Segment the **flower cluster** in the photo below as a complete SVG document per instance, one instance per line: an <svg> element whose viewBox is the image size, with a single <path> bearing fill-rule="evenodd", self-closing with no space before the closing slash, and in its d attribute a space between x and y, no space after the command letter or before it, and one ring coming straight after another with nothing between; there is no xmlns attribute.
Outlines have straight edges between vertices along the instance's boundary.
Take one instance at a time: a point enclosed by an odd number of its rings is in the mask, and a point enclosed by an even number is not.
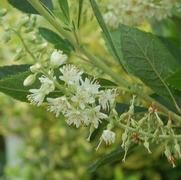
<svg viewBox="0 0 181 180"><path fill-rule="evenodd" d="M73 65L69 64L65 64L68 58L62 51L55 50L51 55L49 64L45 67L38 63L30 67L32 74L27 77L24 82L25 86L31 85L35 80L37 76L41 74L42 75L38 78L41 85L39 89L30 89L29 91L31 94L27 96L28 100L33 104L40 106L45 100L48 105L48 111L53 112L56 117L63 115L68 125L74 125L77 129L81 126L90 126L90 134L88 139L90 139L90 136L94 129L98 128L100 123L105 120L109 122L111 118L111 112L115 105L115 99L117 94L115 89L107 89L103 90L98 82L94 79L90 78L77 68ZM114 143L115 139L115 133L109 130L103 130L102 140L104 140L107 145ZM61 92L60 96L56 97L51 97L50 94L56 90ZM58 69L58 73L54 72Z"/></svg>
<svg viewBox="0 0 181 180"><path fill-rule="evenodd" d="M152 153L150 149L150 144L155 145L163 146L163 151L169 162L175 167L175 158L180 157L181 159L181 153L180 146L181 142L180 140L181 136L179 135L175 135L175 132L172 126L172 122L170 118L166 124L165 125L158 114L157 109L153 106L150 107L148 111L142 118L136 119L135 115L134 114L134 97L128 112L122 114L119 119L120 124L120 127L124 129L124 133L122 135L122 146L125 150L125 155L123 159L123 161L125 161L126 155L128 150L132 143L141 144L147 149L148 153Z"/></svg>
<svg viewBox="0 0 181 180"><path fill-rule="evenodd" d="M104 16L105 21L110 27L115 28L121 23L128 25L139 25L143 23L145 21L149 20L153 18L159 21L166 18L167 17L171 16L171 11L175 6L179 9L181 8L181 4L176 0L161 0L157 1L151 0L117 0L111 1L113 0L108 0L107 11Z"/></svg>
<svg viewBox="0 0 181 180"><path fill-rule="evenodd" d="M27 97L30 102L38 106L42 105L44 102L48 105L47 110L55 114L56 117L63 115L67 124L72 125L78 128L82 126L89 127L89 134L88 138L89 141L94 130L99 128L100 123L103 121L107 121L107 128L103 130L100 140L96 149L98 149L104 141L106 145L110 145L114 143L116 139L116 133L112 130L116 127L120 127L123 131L122 136L122 147L126 151L122 161L125 161L127 152L132 143L142 144L147 149L148 153L151 153L150 144L159 144L163 146L163 151L168 160L175 166L175 159L177 156L181 157L180 144L181 135L176 135L170 118L167 123L163 123L163 122L156 107L151 106L145 114L135 113L135 101L136 97L135 95L131 101L130 106L128 111L120 115L116 111L116 105L115 100L118 92L114 89L103 89L99 83L95 79L91 78L72 64L66 64L68 57L61 51L55 50L50 57L50 61L44 64L37 63L30 67L32 74L27 77L24 82L24 86L29 86L38 78L40 85L40 89L29 89L30 94ZM55 95L52 97L52 93Z"/></svg>

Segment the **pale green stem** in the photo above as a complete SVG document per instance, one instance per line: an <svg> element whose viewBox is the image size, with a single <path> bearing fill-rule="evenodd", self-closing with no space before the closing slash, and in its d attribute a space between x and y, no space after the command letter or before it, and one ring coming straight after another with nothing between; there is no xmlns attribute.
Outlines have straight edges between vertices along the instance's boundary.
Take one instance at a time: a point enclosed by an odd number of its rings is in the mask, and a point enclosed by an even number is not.
<svg viewBox="0 0 181 180"><path fill-rule="evenodd" d="M18 36L22 43L24 47L27 52L32 58L35 62L37 61L35 56L34 55L29 49L24 40L20 33L14 29L9 29L11 30Z"/></svg>
<svg viewBox="0 0 181 180"><path fill-rule="evenodd" d="M173 136L167 135L158 135L158 138L161 139L180 139L181 137L181 135L171 135ZM119 124L118 126L124 129L127 129L132 132L136 132L137 131L133 128L124 124L120 123ZM144 131L140 131L139 133L144 136L151 138L155 138L154 134L151 134Z"/></svg>
<svg viewBox="0 0 181 180"><path fill-rule="evenodd" d="M57 19L50 14L41 4L39 0L27 0L40 14L41 15L46 18L46 19L60 34L67 39L75 46L76 46L76 43L74 39L71 34L63 29L62 26Z"/></svg>

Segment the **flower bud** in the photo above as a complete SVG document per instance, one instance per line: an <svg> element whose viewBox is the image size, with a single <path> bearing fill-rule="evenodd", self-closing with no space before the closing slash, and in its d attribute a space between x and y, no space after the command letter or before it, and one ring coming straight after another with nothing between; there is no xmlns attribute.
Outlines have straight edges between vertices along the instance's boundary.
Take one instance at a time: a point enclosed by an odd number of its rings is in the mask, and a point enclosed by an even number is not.
<svg viewBox="0 0 181 180"><path fill-rule="evenodd" d="M56 68L62 65L66 62L68 58L66 54L62 54L64 53L61 51L54 50L52 54L51 53L50 61L50 65L54 68Z"/></svg>
<svg viewBox="0 0 181 180"><path fill-rule="evenodd" d="M108 130L104 130L102 135L101 138L105 141L106 145L110 145L114 143L115 141L115 133L112 131Z"/></svg>
<svg viewBox="0 0 181 180"><path fill-rule="evenodd" d="M30 75L24 80L23 85L25 86L29 86L33 84L35 82L36 78L36 74L32 74Z"/></svg>
<svg viewBox="0 0 181 180"><path fill-rule="evenodd" d="M33 73L36 73L40 71L41 67L42 66L38 63L35 64L30 67L30 71Z"/></svg>
<svg viewBox="0 0 181 180"><path fill-rule="evenodd" d="M166 145L164 153L170 163L172 164L173 168L176 166L175 163L175 159L170 150L170 147L167 145Z"/></svg>

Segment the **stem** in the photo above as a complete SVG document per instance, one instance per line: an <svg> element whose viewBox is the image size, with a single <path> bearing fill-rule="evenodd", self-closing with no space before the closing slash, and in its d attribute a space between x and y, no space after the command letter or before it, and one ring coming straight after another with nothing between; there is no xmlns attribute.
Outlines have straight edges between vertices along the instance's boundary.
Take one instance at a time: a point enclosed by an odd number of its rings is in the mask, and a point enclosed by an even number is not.
<svg viewBox="0 0 181 180"><path fill-rule="evenodd" d="M126 80L119 76L111 70L111 68L104 63L104 61L91 54L86 48L83 47L80 49L81 53L82 53L89 59L91 60L93 64L100 68L113 79L116 83L122 85L127 88L130 89L129 81L128 83Z"/></svg>
<svg viewBox="0 0 181 180"><path fill-rule="evenodd" d="M80 47L80 46L76 44L76 40L68 33L63 29L61 25L57 19L50 15L48 11L42 6L38 0L26 0L48 21L61 35L62 35L71 42L77 51L82 53L83 54L89 59L91 60L93 64L94 64L101 69L107 74L112 77L113 80L118 84L125 87L127 91L139 96L147 101L152 102L150 103L154 102L156 106L166 114L170 113L171 116L175 119L179 121L181 121L181 117L179 116L173 112L172 112L164 106L150 97L142 94L136 89L126 80L111 70L112 69L103 62L105 61L103 61L91 54L88 50L83 47Z"/></svg>
<svg viewBox="0 0 181 180"><path fill-rule="evenodd" d="M176 139L180 139L181 137L181 135L172 135L174 136L166 135L159 135L158 138L163 139L173 139L171 138ZM124 124L120 123L119 124L118 126L122 128L123 129L127 129L132 132L133 132L137 131L133 128ZM152 138L156 138L155 137L153 134L145 132L146 131L140 131L139 133L144 136Z"/></svg>
<svg viewBox="0 0 181 180"><path fill-rule="evenodd" d="M74 39L71 35L71 34L64 30L62 26L57 19L50 14L41 4L39 0L27 0L34 8L35 9L39 12L39 14L43 16L57 31L63 36L67 39L76 47L76 43Z"/></svg>
<svg viewBox="0 0 181 180"><path fill-rule="evenodd" d="M20 33L14 29L11 29L19 38L21 41L24 47L27 52L32 58L35 62L37 61L36 57L34 55L29 49L24 40Z"/></svg>

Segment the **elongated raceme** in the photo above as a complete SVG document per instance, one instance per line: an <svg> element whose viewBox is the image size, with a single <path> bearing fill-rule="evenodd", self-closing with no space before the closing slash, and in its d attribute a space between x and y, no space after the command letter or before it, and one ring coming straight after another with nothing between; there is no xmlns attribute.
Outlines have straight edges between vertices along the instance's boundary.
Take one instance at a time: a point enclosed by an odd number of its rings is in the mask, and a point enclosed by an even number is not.
<svg viewBox="0 0 181 180"><path fill-rule="evenodd" d="M104 18L107 25L113 28L115 28L121 23L128 25L139 25L143 23L148 20L155 19L159 21L171 16L172 16L171 12L173 8L177 8L178 12L181 7L181 3L176 0L160 0L156 1L150 0L117 0L111 1L113 0L108 0L108 2L106 6L106 13L104 14Z"/></svg>
<svg viewBox="0 0 181 180"><path fill-rule="evenodd" d="M29 89L30 94L27 97L30 102L38 106L42 105L45 101L48 107L47 110L55 114L57 118L61 115L63 115L67 124L79 128L83 126L89 128L89 135L87 139L89 141L94 130L99 128L102 121L107 121L107 128L104 129L101 136L96 150L98 150L103 141L106 145L110 145L116 142L116 133L115 128L119 128L123 131L122 138L122 148L124 148L125 152L123 159L125 162L127 153L132 143L142 144L147 149L148 153L153 153L149 145L158 144L163 144L164 148L163 149L165 155L170 163L175 167L175 158L180 157L181 153L180 151L181 137L180 135L176 135L170 119L168 120L167 124L164 124L155 106L151 106L145 114L140 117L135 111L135 105L136 97L134 94L128 110L119 116L116 110L116 98L119 94L116 89L103 89L99 83L93 78L84 77L84 72L72 64L66 64L68 56L61 51L54 50L50 58L50 62L46 62L45 64L37 63L29 68L33 74L26 77L24 84L27 85L27 79L32 76L36 78L40 75L39 80L41 85L39 89ZM62 95L54 98L49 95L55 90L62 91ZM55 69L59 68L58 74L55 74Z"/></svg>

